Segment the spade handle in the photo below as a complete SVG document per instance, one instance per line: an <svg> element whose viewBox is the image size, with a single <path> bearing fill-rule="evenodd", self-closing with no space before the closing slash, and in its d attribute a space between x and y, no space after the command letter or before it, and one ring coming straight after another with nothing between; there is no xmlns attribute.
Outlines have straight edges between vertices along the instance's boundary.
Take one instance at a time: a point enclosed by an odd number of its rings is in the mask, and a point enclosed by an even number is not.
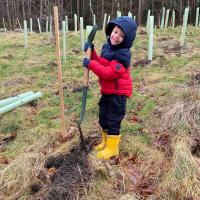
<svg viewBox="0 0 200 200"><path fill-rule="evenodd" d="M84 77L83 86L88 86L89 80L89 69L86 67L84 67ZM88 48L85 54L85 57L89 59L91 58L91 48Z"/></svg>

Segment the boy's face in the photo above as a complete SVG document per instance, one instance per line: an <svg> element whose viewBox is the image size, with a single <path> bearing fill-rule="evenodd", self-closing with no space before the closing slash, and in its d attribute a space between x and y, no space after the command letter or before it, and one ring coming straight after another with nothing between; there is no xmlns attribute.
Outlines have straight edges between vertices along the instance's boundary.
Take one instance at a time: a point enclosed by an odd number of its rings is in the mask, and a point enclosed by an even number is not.
<svg viewBox="0 0 200 200"><path fill-rule="evenodd" d="M124 37L124 32L117 26L115 26L110 36L110 40L112 45L119 45L122 41L123 43Z"/></svg>

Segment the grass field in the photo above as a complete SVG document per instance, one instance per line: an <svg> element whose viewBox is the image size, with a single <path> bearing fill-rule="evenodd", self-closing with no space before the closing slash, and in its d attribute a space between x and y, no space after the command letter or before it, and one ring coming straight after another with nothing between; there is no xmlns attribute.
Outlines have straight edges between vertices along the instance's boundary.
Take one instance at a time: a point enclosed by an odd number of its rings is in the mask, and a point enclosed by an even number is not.
<svg viewBox="0 0 200 200"><path fill-rule="evenodd" d="M122 141L120 145L120 161L116 163L108 162L101 162L95 158L94 150L87 157L91 172L86 184L83 179L81 186L74 189L77 193L74 199L98 200L103 199L133 199L152 199L181 200L191 199L196 200L200 199L200 153L199 149L200 145L200 37L199 29L190 26L188 29L185 47L179 48L181 31L180 27L173 29L169 28L165 30L155 29L154 34L154 60L148 64L147 59L147 51L148 37L144 28L138 28L137 37L131 50L132 54L131 71L134 84L134 95L128 100L126 116L122 124ZM63 143L59 140L60 124L60 107L55 49L52 41L46 33L29 35L29 41L28 48L24 48L23 37L22 33L0 33L0 100L29 91L41 92L44 96L31 103L4 114L0 116L0 199L34 199L43 198L52 186L52 173L55 177L60 167L47 169L45 164L49 158L64 155L70 155L71 150L79 144L79 134L76 123L81 111L82 85L83 74L82 61L84 54L80 48L80 38L75 36L73 32L68 32L67 37L67 62L62 64L65 110L66 131L74 136L68 141ZM84 137L97 136L100 132L98 121L98 100L100 96L97 77L90 72L90 79L85 118L82 125ZM99 53L105 39L103 31L98 31L95 40L95 47ZM84 174L78 169L79 178Z"/></svg>

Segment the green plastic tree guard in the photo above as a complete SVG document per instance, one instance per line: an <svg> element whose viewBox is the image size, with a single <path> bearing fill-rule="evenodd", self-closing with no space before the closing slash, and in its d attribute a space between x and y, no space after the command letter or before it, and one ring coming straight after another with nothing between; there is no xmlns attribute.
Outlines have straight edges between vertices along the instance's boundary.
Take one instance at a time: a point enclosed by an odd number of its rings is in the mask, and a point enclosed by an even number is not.
<svg viewBox="0 0 200 200"><path fill-rule="evenodd" d="M89 25L87 25L86 28L86 37L84 38L88 38L88 36L92 30L93 26Z"/></svg>
<svg viewBox="0 0 200 200"><path fill-rule="evenodd" d="M106 21L107 17L107 14L105 12L103 22L103 29L101 30L105 30L106 23L107 19Z"/></svg>
<svg viewBox="0 0 200 200"><path fill-rule="evenodd" d="M84 50L84 42L85 44L84 37L84 28L83 17L80 17L80 34L81 48L83 52Z"/></svg>
<svg viewBox="0 0 200 200"><path fill-rule="evenodd" d="M6 99L0 100L0 108L7 105L12 103L21 99L29 96L33 94L33 92L31 91L29 92L23 93L19 95L12 97Z"/></svg>
<svg viewBox="0 0 200 200"><path fill-rule="evenodd" d="M48 34L49 30L49 17L47 15L46 20L46 34Z"/></svg>
<svg viewBox="0 0 200 200"><path fill-rule="evenodd" d="M110 21L110 15L109 14L107 21L107 25Z"/></svg>
<svg viewBox="0 0 200 200"><path fill-rule="evenodd" d="M148 10L147 18L146 27L147 33L149 33L149 26L150 14L150 10Z"/></svg>
<svg viewBox="0 0 200 200"><path fill-rule="evenodd" d="M195 27L198 27L199 13L199 7L197 7L196 10L196 16Z"/></svg>
<svg viewBox="0 0 200 200"><path fill-rule="evenodd" d="M93 18L93 24L95 27L96 23L96 15L94 13Z"/></svg>
<svg viewBox="0 0 200 200"><path fill-rule="evenodd" d="M117 11L117 18L121 17L121 11Z"/></svg>
<svg viewBox="0 0 200 200"><path fill-rule="evenodd" d="M32 18L30 18L30 32L32 35L33 31L32 27L33 25Z"/></svg>
<svg viewBox="0 0 200 200"><path fill-rule="evenodd" d="M153 57L153 36L154 22L154 16L150 16L149 25L149 41L148 45L149 43L148 48L148 60L151 61Z"/></svg>
<svg viewBox="0 0 200 200"><path fill-rule="evenodd" d="M50 20L49 29L49 37L52 38L53 36L52 25L53 27L53 18L54 17L50 16Z"/></svg>
<svg viewBox="0 0 200 200"><path fill-rule="evenodd" d="M166 13L165 24L165 28L169 27L168 26L169 13L169 9L167 9Z"/></svg>
<svg viewBox="0 0 200 200"><path fill-rule="evenodd" d="M128 15L131 19L133 19L133 16L131 12L129 10Z"/></svg>
<svg viewBox="0 0 200 200"><path fill-rule="evenodd" d="M63 52L62 51L63 54L63 61L66 62L66 22L64 21L62 21L62 42L63 50L62 48Z"/></svg>
<svg viewBox="0 0 200 200"><path fill-rule="evenodd" d="M184 46L185 42L185 37L187 29L188 16L189 12L189 8L185 8L185 10L183 18L183 25L181 38L180 45L181 47Z"/></svg>
<svg viewBox="0 0 200 200"><path fill-rule="evenodd" d="M77 30L78 32L77 23L77 16L78 15L74 14L74 28L75 36L78 36Z"/></svg>
<svg viewBox="0 0 200 200"><path fill-rule="evenodd" d="M42 32L40 23L40 19L38 17L37 19L39 31L40 34Z"/></svg>
<svg viewBox="0 0 200 200"><path fill-rule="evenodd" d="M163 29L164 28L165 16L165 7L163 7L162 10L162 15L161 24L160 28Z"/></svg>
<svg viewBox="0 0 200 200"><path fill-rule="evenodd" d="M176 27L175 26L175 11L173 9L172 16L172 28Z"/></svg>
<svg viewBox="0 0 200 200"><path fill-rule="evenodd" d="M23 98L22 99L17 101L5 106L0 108L0 114L3 114L12 110L20 106L30 102L39 98L42 97L42 96L41 92L36 92L38 93L35 93L27 97Z"/></svg>
<svg viewBox="0 0 200 200"><path fill-rule="evenodd" d="M26 49L28 46L28 35L27 26L27 22L28 21L24 20L24 45Z"/></svg>
<svg viewBox="0 0 200 200"><path fill-rule="evenodd" d="M66 33L68 33L68 16L65 16L65 20L66 28Z"/></svg>

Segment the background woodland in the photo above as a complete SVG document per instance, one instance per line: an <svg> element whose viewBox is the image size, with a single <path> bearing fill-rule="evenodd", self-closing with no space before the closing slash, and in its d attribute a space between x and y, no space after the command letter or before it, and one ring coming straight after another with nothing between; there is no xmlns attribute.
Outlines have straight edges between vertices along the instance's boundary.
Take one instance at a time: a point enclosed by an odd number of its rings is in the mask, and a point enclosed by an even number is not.
<svg viewBox="0 0 200 200"><path fill-rule="evenodd" d="M146 18L148 10L151 10L151 15L155 15L155 24L159 25L160 18L162 6L171 11L174 9L176 13L176 25L180 25L182 23L182 19L184 8L189 6L190 11L189 14L189 23L193 25L195 21L196 9L200 4L199 0L0 0L0 28L3 27L3 21L4 19L7 29L12 30L18 27L17 18L22 23L25 18L27 20L31 18L35 21L39 18L42 25L44 28L47 17L53 15L53 6L57 5L59 10L59 14L60 22L67 14L69 22L69 28L73 30L73 17L76 12L78 19L80 17L84 17L84 24L92 24L92 15L95 14L97 24L101 26L103 22L103 18L105 13L111 16L111 19L116 17L117 9L121 11L123 15L127 15L129 11L133 13L136 17L136 19L139 25L146 23ZM33 26L37 27L37 22Z"/></svg>

